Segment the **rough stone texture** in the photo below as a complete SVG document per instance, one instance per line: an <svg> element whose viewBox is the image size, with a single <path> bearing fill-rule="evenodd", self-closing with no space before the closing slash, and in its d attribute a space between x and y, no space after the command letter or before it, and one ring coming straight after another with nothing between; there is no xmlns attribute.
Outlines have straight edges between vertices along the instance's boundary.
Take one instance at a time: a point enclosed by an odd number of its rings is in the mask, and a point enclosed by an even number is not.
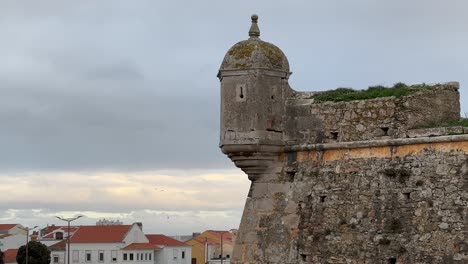
<svg viewBox="0 0 468 264"><path fill-rule="evenodd" d="M409 129L432 125L460 118L460 107L458 101L458 83L435 84L431 89L423 89L411 95L399 98L388 97L365 100L359 100L347 102L332 102L314 103L312 95L310 100L298 100L294 97L286 101L286 115L285 140L290 141L290 144L334 142L341 142L374 139L385 137L395 138L406 137L406 133Z"/></svg>
<svg viewBox="0 0 468 264"><path fill-rule="evenodd" d="M354 149L333 149L321 151L304 151L292 153L284 153L275 165L280 172L261 175L252 185L250 194L247 200L233 259L240 263L388 263L392 257L400 263L468 263L468 140L457 142L445 142L404 145L396 147L370 147Z"/></svg>
<svg viewBox="0 0 468 264"><path fill-rule="evenodd" d="M385 158L340 159L327 161L320 159L308 159L298 163L291 199L300 205L297 212L301 220L298 228L300 235L296 240L298 252L300 256L298 263L388 263L393 256L400 263L468 263L467 233L468 215L468 157L466 151L454 150L447 152L429 148L407 156L392 156ZM466 262L454 262L459 258Z"/></svg>
<svg viewBox="0 0 468 264"><path fill-rule="evenodd" d="M220 148L252 181L231 263L344 263L348 264L429 263L468 263L468 129L463 127L427 128L441 122L455 121L460 118L458 83L436 84L405 97L392 97L346 102L314 103L315 92L297 92L289 87L288 80L290 74L287 59L281 51L272 51L260 44L257 18L253 16L251 38L235 45L226 55L218 75L221 82L221 121Z"/></svg>

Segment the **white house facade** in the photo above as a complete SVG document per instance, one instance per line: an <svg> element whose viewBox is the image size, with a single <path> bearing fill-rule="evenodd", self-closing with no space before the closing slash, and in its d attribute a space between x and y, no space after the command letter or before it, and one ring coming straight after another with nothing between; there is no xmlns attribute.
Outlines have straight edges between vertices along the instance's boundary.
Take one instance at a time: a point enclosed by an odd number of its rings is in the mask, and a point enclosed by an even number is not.
<svg viewBox="0 0 468 264"><path fill-rule="evenodd" d="M150 234L145 236L149 239L151 244L158 246L161 250L156 251L155 257L156 263L167 264L191 264L192 254L192 248L191 246L167 236L159 234Z"/></svg>
<svg viewBox="0 0 468 264"><path fill-rule="evenodd" d="M184 247L177 247L164 246L162 249L157 252L156 257L156 262L154 263L175 264L190 264L191 262L191 248L190 246Z"/></svg>
<svg viewBox="0 0 468 264"><path fill-rule="evenodd" d="M21 234L26 235L27 233L27 232L22 225L18 224L0 224L0 234L8 234L12 235Z"/></svg>
<svg viewBox="0 0 468 264"><path fill-rule="evenodd" d="M135 263L142 264L191 264L191 247L177 240L167 240L172 238L161 235L157 235L163 237L163 241L152 241L143 233L141 225L136 223L132 225L115 225L83 226L79 227L71 237L70 242L70 252L68 253L67 248L66 240L62 240L54 245L49 246L51 253L51 264L66 264L68 255L70 255L70 264L131 264Z"/></svg>
<svg viewBox="0 0 468 264"><path fill-rule="evenodd" d="M6 235L0 235L0 249L1 251L5 251L9 249L17 249L22 246L26 244L26 235L22 234L8 235L10 234Z"/></svg>
<svg viewBox="0 0 468 264"><path fill-rule="evenodd" d="M138 263L145 264L153 264L154 254L154 250L146 250L143 252L136 250L125 250L126 247L134 243L146 244L148 248L149 244L139 225L135 224L131 225L112 225L90 226L82 226L71 236L70 243L70 253L67 252L67 245L65 240L49 247L51 251L51 264L63 264L67 263L68 254L70 257L70 263L81 264L126 264L136 262L138 257ZM145 253L140 260L140 253Z"/></svg>

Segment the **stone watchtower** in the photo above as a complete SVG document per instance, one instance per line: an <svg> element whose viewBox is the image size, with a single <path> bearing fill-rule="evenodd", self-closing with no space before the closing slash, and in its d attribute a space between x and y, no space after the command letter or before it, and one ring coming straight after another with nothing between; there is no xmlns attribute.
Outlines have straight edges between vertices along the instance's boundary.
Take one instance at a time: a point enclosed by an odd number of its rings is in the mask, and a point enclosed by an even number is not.
<svg viewBox="0 0 468 264"><path fill-rule="evenodd" d="M270 169L276 158L277 154L281 152L284 145L282 131L283 131L284 101L292 92L288 86L288 78L290 74L288 60L281 50L273 44L263 41L259 38L260 32L257 23L258 16L252 15L252 25L249 32L249 39L235 44L227 53L222 63L218 76L221 81L221 135L220 144L222 151L230 157L238 167L242 168L249 176L249 180L256 180L257 175L264 173Z"/></svg>
<svg viewBox="0 0 468 264"><path fill-rule="evenodd" d="M226 54L218 74L221 84L221 117L220 148L233 162L247 174L252 183L246 203L232 259L233 263L360 263L378 264L408 263L468 263L468 135L467 120L460 119L459 86L456 82L428 85L411 85L397 84L392 88L372 87L365 91L353 91L342 89L325 92L297 92L290 88L287 80L291 74L287 58L279 48L272 44L261 40L257 23L258 17L253 15L248 39L235 44Z"/></svg>

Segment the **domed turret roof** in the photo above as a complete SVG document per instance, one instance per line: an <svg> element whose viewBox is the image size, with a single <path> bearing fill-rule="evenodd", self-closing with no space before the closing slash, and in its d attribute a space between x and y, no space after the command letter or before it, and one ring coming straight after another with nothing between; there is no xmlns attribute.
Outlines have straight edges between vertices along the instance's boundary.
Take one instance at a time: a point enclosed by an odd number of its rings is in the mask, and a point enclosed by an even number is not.
<svg viewBox="0 0 468 264"><path fill-rule="evenodd" d="M220 70L233 70L258 69L258 68L284 71L289 73L289 64L287 59L283 52L276 46L270 43L263 41L259 38L260 32L257 23L258 19L258 15L252 15L252 25L249 32L250 39L239 42L229 49L221 65Z"/></svg>

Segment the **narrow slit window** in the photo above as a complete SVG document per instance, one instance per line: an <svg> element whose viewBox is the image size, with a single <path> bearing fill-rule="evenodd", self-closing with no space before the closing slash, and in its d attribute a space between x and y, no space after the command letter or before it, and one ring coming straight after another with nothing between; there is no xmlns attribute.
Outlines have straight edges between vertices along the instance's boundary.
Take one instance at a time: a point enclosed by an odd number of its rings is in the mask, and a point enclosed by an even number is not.
<svg viewBox="0 0 468 264"><path fill-rule="evenodd" d="M236 90L235 94L236 98L235 100L239 102L246 101L247 92L246 85L244 84L241 84L237 85L235 90Z"/></svg>

